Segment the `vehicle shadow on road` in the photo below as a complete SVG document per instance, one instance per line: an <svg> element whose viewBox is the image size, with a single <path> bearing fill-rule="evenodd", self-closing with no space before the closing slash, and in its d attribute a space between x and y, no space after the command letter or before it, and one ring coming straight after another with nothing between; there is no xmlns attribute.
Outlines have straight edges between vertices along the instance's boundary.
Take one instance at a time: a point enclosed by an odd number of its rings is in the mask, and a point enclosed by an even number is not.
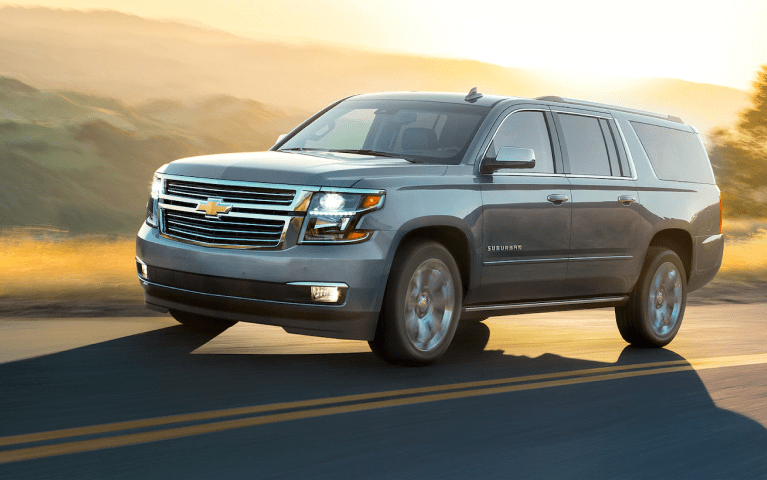
<svg viewBox="0 0 767 480"><path fill-rule="evenodd" d="M483 323L465 322L444 359L429 368L406 368L384 364L370 353L206 355L190 354L219 334L193 332L182 326L174 326L41 357L0 365L0 436L236 407L472 381L488 380L611 366L685 360L669 349L643 350L625 347L616 363L604 363L547 354L534 358L510 355L500 351L485 351L491 332ZM746 417L717 407L696 371L688 371L546 388L428 403L434 427L413 429L406 435L415 445L430 445L443 456L431 474L461 472L467 465L476 465L483 477L507 477L512 466L515 478L538 477L573 478L669 477L700 478L766 478L767 428ZM380 415L367 426L370 434L342 447L327 446L298 460L281 448L309 448L316 426L312 424L295 440L302 422L286 422L284 438L271 429L268 454L294 464L299 477L314 473L312 460L328 448L345 449L345 463L331 464L334 472L352 474L370 449L382 449L392 455L407 455L407 446L387 443L387 430L408 416L424 421L418 414L427 404L379 410ZM214 449L189 462L192 466L214 455L233 455ZM381 476L396 475L394 467L382 461ZM469 456L444 454L468 448ZM244 459L229 458L232 468Z"/></svg>

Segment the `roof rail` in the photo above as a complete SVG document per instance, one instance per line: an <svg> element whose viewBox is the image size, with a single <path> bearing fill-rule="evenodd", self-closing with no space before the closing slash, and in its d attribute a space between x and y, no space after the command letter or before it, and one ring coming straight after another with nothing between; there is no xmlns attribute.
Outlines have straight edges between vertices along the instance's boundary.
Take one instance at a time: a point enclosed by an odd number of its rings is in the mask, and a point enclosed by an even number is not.
<svg viewBox="0 0 767 480"><path fill-rule="evenodd" d="M594 107L616 110L623 112L641 115L648 116L671 121L678 123L685 123L678 117L641 110L622 107L612 105L586 101L555 96L544 96L540 97L537 97L536 100L546 101Z"/></svg>

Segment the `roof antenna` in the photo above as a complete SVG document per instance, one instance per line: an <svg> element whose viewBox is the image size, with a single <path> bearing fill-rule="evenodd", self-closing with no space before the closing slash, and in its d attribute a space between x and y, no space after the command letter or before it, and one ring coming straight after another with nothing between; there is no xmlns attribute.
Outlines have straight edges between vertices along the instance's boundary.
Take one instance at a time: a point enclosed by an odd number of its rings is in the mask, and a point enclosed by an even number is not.
<svg viewBox="0 0 767 480"><path fill-rule="evenodd" d="M476 101L483 96L482 94L477 92L477 87L473 87L465 98L464 100L468 102L472 103Z"/></svg>

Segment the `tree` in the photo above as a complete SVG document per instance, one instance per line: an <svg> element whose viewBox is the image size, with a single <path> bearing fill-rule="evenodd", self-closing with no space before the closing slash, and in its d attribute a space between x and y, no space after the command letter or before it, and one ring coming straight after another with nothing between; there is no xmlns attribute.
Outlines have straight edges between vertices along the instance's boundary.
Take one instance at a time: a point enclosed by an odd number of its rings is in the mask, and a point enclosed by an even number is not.
<svg viewBox="0 0 767 480"><path fill-rule="evenodd" d="M717 129L712 134L712 143L709 154L717 181L722 193L722 199L726 217L767 217L767 65L763 65L753 86L755 90L751 97L751 106L740 113L740 120L733 129Z"/></svg>
<svg viewBox="0 0 767 480"><path fill-rule="evenodd" d="M737 126L742 131L751 133L755 137L767 141L767 65L763 65L760 71L757 75L757 81L754 82L755 91L751 97L752 107L745 110L740 114L741 119Z"/></svg>

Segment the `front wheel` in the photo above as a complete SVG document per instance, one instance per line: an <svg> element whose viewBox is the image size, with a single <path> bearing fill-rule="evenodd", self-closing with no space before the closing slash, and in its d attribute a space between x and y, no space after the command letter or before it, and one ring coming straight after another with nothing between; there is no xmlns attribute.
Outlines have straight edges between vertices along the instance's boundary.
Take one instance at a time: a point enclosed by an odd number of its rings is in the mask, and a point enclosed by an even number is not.
<svg viewBox="0 0 767 480"><path fill-rule="evenodd" d="M687 287L684 267L679 257L674 251L659 247L650 247L639 279L626 305L615 308L618 328L624 340L637 347L663 347L671 342L680 328L684 313L686 302Z"/></svg>
<svg viewBox="0 0 767 480"><path fill-rule="evenodd" d="M387 362L412 365L426 365L438 359L447 349L456 331L462 304L462 285L459 271L453 257L441 244L431 241L416 241L406 246L396 256L387 286L382 312L374 340L369 343L374 353Z"/></svg>

